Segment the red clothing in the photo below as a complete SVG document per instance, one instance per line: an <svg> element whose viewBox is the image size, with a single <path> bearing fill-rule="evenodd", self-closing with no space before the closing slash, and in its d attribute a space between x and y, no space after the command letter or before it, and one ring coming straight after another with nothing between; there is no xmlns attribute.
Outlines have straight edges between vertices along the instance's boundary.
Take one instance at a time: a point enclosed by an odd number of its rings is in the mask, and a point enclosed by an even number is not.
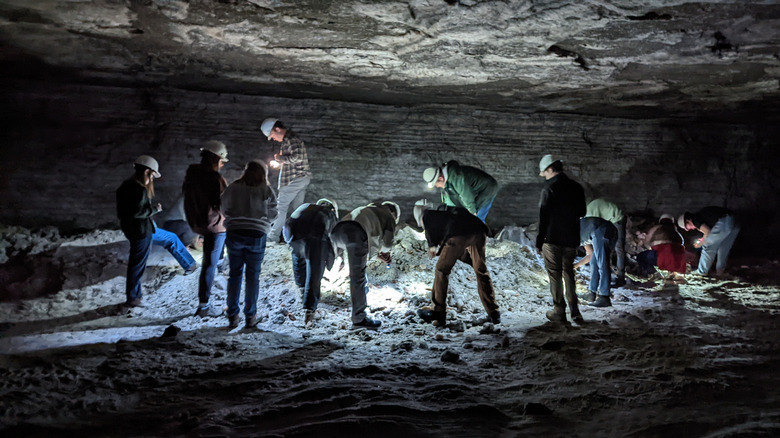
<svg viewBox="0 0 780 438"><path fill-rule="evenodd" d="M656 252L658 268L667 271L685 274L686 270L686 258L685 249L682 245L669 243L652 246L652 249Z"/></svg>

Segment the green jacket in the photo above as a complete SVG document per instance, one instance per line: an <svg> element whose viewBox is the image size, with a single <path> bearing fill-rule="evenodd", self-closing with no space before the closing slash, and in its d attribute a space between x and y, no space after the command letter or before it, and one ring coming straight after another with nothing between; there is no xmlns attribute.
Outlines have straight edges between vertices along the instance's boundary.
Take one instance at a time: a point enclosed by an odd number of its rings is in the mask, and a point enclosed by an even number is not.
<svg viewBox="0 0 780 438"><path fill-rule="evenodd" d="M491 176L482 170L469 166L460 166L457 161L451 160L446 165L446 181L445 186L442 192L442 202L448 206L461 207L467 209L470 213L475 214L482 207L494 199L498 191L498 185L496 180Z"/></svg>

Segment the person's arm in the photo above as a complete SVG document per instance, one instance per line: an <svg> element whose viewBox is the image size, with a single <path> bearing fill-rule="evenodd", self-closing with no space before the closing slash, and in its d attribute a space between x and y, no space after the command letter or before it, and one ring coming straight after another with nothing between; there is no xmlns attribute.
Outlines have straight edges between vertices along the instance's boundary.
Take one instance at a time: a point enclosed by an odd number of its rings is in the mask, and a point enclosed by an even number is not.
<svg viewBox="0 0 780 438"><path fill-rule="evenodd" d="M702 223L698 229L703 235L694 245L694 247L698 248L702 246L706 243L706 240L711 231L710 227L706 224Z"/></svg>
<svg viewBox="0 0 780 438"><path fill-rule="evenodd" d="M536 242L536 248L541 250L543 245L549 220L549 215L547 203L548 199L548 193L546 189L541 192L540 203L540 210L538 232Z"/></svg>
<svg viewBox="0 0 780 438"><path fill-rule="evenodd" d="M584 247L586 251L586 256L579 260L574 266L575 269L580 267L588 263L592 259L593 253L593 248L592 244L585 244Z"/></svg>
<svg viewBox="0 0 780 438"><path fill-rule="evenodd" d="M656 232L661 226L662 225L655 225L649 230L648 230L642 243L646 247L650 248L653 241L654 235Z"/></svg>
<svg viewBox="0 0 780 438"><path fill-rule="evenodd" d="M471 213L476 215L477 207L476 209L475 195L469 183L462 177L453 178L451 182L452 188L458 195L461 205Z"/></svg>
<svg viewBox="0 0 780 438"><path fill-rule="evenodd" d="M285 164L291 164L298 163L303 161L305 156L305 147L302 141L297 139L288 141L289 146L286 150L282 149L276 158L280 163Z"/></svg>

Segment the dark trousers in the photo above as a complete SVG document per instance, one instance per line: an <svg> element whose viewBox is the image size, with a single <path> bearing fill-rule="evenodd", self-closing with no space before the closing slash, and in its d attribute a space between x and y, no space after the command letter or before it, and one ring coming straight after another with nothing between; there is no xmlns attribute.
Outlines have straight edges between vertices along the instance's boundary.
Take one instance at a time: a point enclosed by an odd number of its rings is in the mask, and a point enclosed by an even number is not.
<svg viewBox="0 0 780 438"><path fill-rule="evenodd" d="M304 308L307 310L316 310L321 297L321 281L325 271L328 252L332 250L327 240L320 238L306 238L304 239L294 240L290 241L293 272L296 284L303 290L303 296Z"/></svg>
<svg viewBox="0 0 780 438"><path fill-rule="evenodd" d="M368 291L366 272L366 267L369 247L367 234L361 225L355 221L344 221L338 223L331 233L331 240L336 247L343 250L348 257L350 276L350 288L352 304L352 323L362 322L366 317L366 295Z"/></svg>
<svg viewBox="0 0 780 438"><path fill-rule="evenodd" d="M201 304L205 305L209 302L211 289L216 275L217 267L220 257L223 252L224 245L226 237L226 233L218 233L214 234L204 234L202 267L199 279L198 297Z"/></svg>
<svg viewBox="0 0 780 438"><path fill-rule="evenodd" d="M141 280L143 276L148 258L150 253L152 241L152 234L139 240L131 240L126 279L126 293L127 301L141 298L142 294L141 287Z"/></svg>
<svg viewBox="0 0 780 438"><path fill-rule="evenodd" d="M484 234L474 234L476 235L451 237L444 242L436 267L432 298L434 311L446 311L446 300L450 273L455 264L459 260L473 267L477 280L477 286L479 297L486 312L490 314L498 309L495 298L492 282L485 261L485 243L486 239Z"/></svg>
<svg viewBox="0 0 780 438"><path fill-rule="evenodd" d="M580 314L578 307L575 278L573 265L576 254L576 247L566 247L553 244L545 243L542 248L544 260L550 283L550 288L554 306L554 311L557 313L565 314L566 303L564 300L564 293L569 306L572 317Z"/></svg>

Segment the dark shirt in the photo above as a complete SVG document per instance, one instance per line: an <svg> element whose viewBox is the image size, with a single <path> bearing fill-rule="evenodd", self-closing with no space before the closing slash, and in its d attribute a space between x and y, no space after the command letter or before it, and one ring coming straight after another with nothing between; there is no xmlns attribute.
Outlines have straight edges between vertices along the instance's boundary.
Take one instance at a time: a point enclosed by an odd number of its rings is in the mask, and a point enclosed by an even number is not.
<svg viewBox="0 0 780 438"><path fill-rule="evenodd" d="M287 220L286 225L289 231L290 241L308 238L321 239L327 239L330 233L338 220L332 209L328 206L312 204L303 204L295 210Z"/></svg>
<svg viewBox="0 0 780 438"><path fill-rule="evenodd" d="M617 229L612 223L599 217L585 217L580 220L580 241L581 245L592 244L594 232L598 230L603 230L604 236L607 240L612 241L617 240Z"/></svg>
<svg viewBox="0 0 780 438"><path fill-rule="evenodd" d="M426 237L429 247L433 247L440 246L439 254L443 245L450 237L461 236L466 236L478 234L487 234L488 229L484 223L477 217L464 208L458 207L446 207L446 208L434 210L426 210L423 214L423 223Z"/></svg>
<svg viewBox="0 0 780 438"><path fill-rule="evenodd" d="M183 185L184 205L187 221L193 231L201 235L225 232L224 217L221 211L221 196L227 186L225 179L216 171L202 164L193 164L187 168Z"/></svg>
<svg viewBox="0 0 780 438"><path fill-rule="evenodd" d="M153 209L145 187L134 178L129 178L122 183L116 192L117 208L117 214L120 221L120 226L127 239L133 241L142 239L153 234L155 230L154 224L151 217L158 212Z"/></svg>
<svg viewBox="0 0 780 438"><path fill-rule="evenodd" d="M710 206L703 208L697 212L691 215L691 220L696 228L700 228L702 224L706 224L711 230L721 218L731 214L731 211L722 207Z"/></svg>
<svg viewBox="0 0 780 438"><path fill-rule="evenodd" d="M545 186L541 193L540 206L539 232L536 245L540 250L544 243L554 244L566 247L577 247L580 243L580 226L579 219L586 214L586 205L584 191L580 184L572 180L562 172L545 182Z"/></svg>

